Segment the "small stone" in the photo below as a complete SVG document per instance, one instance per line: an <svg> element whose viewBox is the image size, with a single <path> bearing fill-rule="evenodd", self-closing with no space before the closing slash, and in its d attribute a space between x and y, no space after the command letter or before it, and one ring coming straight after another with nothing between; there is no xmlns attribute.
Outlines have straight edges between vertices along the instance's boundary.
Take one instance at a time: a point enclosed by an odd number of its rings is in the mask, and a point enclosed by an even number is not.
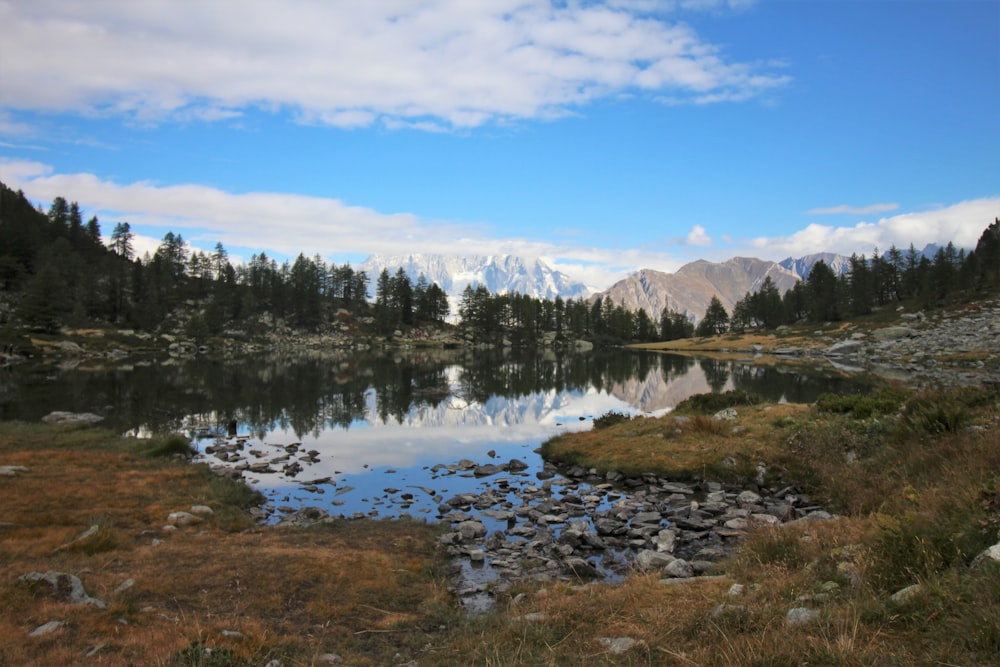
<svg viewBox="0 0 1000 667"><path fill-rule="evenodd" d="M641 645L645 644L642 640L638 640L631 637L602 637L597 640L600 645L613 655L621 655L627 652L637 645Z"/></svg>
<svg viewBox="0 0 1000 667"><path fill-rule="evenodd" d="M532 612L519 617L520 619L529 622L539 622L547 620L547 615L543 612Z"/></svg>
<svg viewBox="0 0 1000 667"><path fill-rule="evenodd" d="M167 520L170 525L179 526L185 526L200 523L203 519L188 512L182 511L177 511L169 513Z"/></svg>
<svg viewBox="0 0 1000 667"><path fill-rule="evenodd" d="M133 578L128 578L113 591L112 595L116 597L120 596L132 589L136 585L136 580Z"/></svg>
<svg viewBox="0 0 1000 667"><path fill-rule="evenodd" d="M50 634L56 631L62 627L63 622L59 621L51 621L37 627L28 634L29 637L38 637Z"/></svg>
<svg viewBox="0 0 1000 667"><path fill-rule="evenodd" d="M921 592L922 588L921 584L913 584L902 589L890 596L890 600L895 604L899 605L903 605L911 601Z"/></svg>
<svg viewBox="0 0 1000 667"><path fill-rule="evenodd" d="M786 616L786 621L792 625L799 625L809 623L814 621L819 617L819 612L803 607L797 607L789 610Z"/></svg>
<svg viewBox="0 0 1000 667"><path fill-rule="evenodd" d="M710 617L714 618L718 618L724 615L736 615L744 613L746 610L746 606L740 605L720 604L713 608L709 613Z"/></svg>
<svg viewBox="0 0 1000 667"><path fill-rule="evenodd" d="M200 516L210 516L214 514L214 512L212 508L206 505L195 505L191 507L190 512L192 514Z"/></svg>

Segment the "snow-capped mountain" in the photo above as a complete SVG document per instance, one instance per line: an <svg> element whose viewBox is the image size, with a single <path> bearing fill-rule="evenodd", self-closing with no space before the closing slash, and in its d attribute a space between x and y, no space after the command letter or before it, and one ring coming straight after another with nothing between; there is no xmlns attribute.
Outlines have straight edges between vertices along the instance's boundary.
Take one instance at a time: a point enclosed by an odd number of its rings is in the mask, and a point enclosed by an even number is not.
<svg viewBox="0 0 1000 667"><path fill-rule="evenodd" d="M463 256L439 254L413 254L401 256L372 255L358 267L367 273L373 285L384 268L392 275L401 267L414 284L422 273L429 282L437 283L451 298L459 298L467 286L475 287L482 285L495 294L518 293L545 299L586 297L591 292L585 285L552 268L540 260L533 260L511 255L493 255Z"/></svg>
<svg viewBox="0 0 1000 667"><path fill-rule="evenodd" d="M779 265L796 275L803 280L807 279L812 268L816 263L822 260L836 275L840 275L849 271L850 267L850 258L843 255L828 252L808 255L801 258L795 259L791 257L781 261Z"/></svg>

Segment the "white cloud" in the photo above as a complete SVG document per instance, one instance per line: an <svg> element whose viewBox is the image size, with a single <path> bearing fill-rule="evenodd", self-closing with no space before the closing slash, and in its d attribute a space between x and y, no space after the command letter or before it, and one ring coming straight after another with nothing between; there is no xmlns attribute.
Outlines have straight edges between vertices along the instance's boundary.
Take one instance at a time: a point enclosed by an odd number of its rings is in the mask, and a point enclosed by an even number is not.
<svg viewBox="0 0 1000 667"><path fill-rule="evenodd" d="M711 238L706 232L706 230L700 225L694 225L692 229L685 238L685 243L688 245L705 247L706 246L711 246L713 242Z"/></svg>
<svg viewBox="0 0 1000 667"><path fill-rule="evenodd" d="M828 251L849 255L855 252L868 255L876 248L883 252L893 245L905 250L912 243L918 250L931 243L942 244L952 241L959 247L974 248L982 232L1000 213L1000 196L965 201L928 210L905 213L880 219L876 222L859 222L852 226L838 226L811 224L787 236L757 238L744 242L748 248L767 259L780 259L790 256L798 257L813 253Z"/></svg>
<svg viewBox="0 0 1000 667"><path fill-rule="evenodd" d="M826 208L815 208L806 212L810 215L836 215L840 214L861 215L868 215L878 213L883 213L899 209L899 204L893 203L877 203L858 207L845 204Z"/></svg>
<svg viewBox="0 0 1000 667"><path fill-rule="evenodd" d="M191 246L209 252L219 240L228 248L245 248L249 252L265 252L272 257L293 257L301 252L327 257L376 254L395 255L446 252L460 254L511 254L533 258L547 257L554 266L593 287L603 289L641 267L673 272L681 263L668 253L645 249L601 248L520 238L498 238L487 226L421 219L409 213L384 213L334 199L273 192L234 193L199 185L162 186L147 182L120 184L87 173L56 174L50 166L37 162L0 159L0 180L13 189L22 189L31 200L47 206L57 195L79 203L86 217L97 214L104 227L126 220L137 235L136 252L154 251L166 230L181 234ZM699 240L704 232L695 226L690 236Z"/></svg>
<svg viewBox="0 0 1000 667"><path fill-rule="evenodd" d="M177 2L150 2L36 0L28 2L0 2L0 78L4 83L4 104L11 109L123 114L138 121L232 119L250 108L293 110L303 120L353 128L378 122L418 127L470 127L511 119L561 116L599 97L639 91L695 103L744 99L787 82L766 64L734 62L688 27L659 18L675 4L625 1L614 3L554 3L549 0L424 0L367 0L363 3L291 0L278 4L265 0ZM714 9L741 6L740 0L684 0L679 8Z"/></svg>

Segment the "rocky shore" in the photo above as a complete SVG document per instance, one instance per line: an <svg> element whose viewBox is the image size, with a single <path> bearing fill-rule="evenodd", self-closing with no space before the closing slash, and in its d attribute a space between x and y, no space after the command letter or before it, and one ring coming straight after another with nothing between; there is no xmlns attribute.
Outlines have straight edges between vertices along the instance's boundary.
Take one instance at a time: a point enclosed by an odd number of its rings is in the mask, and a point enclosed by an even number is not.
<svg viewBox="0 0 1000 667"><path fill-rule="evenodd" d="M406 516L421 511L448 528L439 540L455 565L454 589L469 610L489 608L493 595L520 581L617 580L634 571L656 572L668 579L687 579L710 574L745 533L756 526L831 519L830 515L794 486L765 487L766 468L759 466L756 481L739 487L713 482L680 482L648 474L635 477L576 466L561 467L547 461L535 468L515 458L507 462L480 463L468 460L431 467L436 488L421 487L420 498L406 489L387 487L379 498L370 498L369 512L355 511L339 517L358 519L380 516ZM281 447L249 442L245 437L219 438L204 448L204 457L220 474L249 475L259 481L266 477L294 480L317 498L327 493L334 499L298 507L272 502L256 511L259 522L294 526L334 520L331 512L352 489L330 478L305 479L308 467L319 462L320 452L293 445ZM477 482L479 491L447 494L442 489L463 478ZM739 417L731 407L713 418L725 422ZM675 417L679 426L687 418Z"/></svg>
<svg viewBox="0 0 1000 667"><path fill-rule="evenodd" d="M464 587L457 591L468 607L482 604L481 595L495 593L518 581L617 579L634 571L655 572L669 579L685 579L714 573L718 561L728 555L737 541L755 526L826 520L833 518L795 487L769 488L754 484L739 488L714 482L680 483L648 474L631 478L614 471L603 474L577 466L561 469L547 462L540 482L517 487L507 478L496 479L491 489L479 494L458 494L440 504L438 518L451 528L440 540L452 556L461 561ZM475 576L489 567L489 576Z"/></svg>
<svg viewBox="0 0 1000 667"><path fill-rule="evenodd" d="M773 355L824 359L845 370L871 372L881 376L917 386L957 387L973 384L1000 385L1000 300L974 303L960 309L933 311L929 313L899 311L899 323L867 331L855 331L851 324L836 336L821 335L817 346L786 346L764 351Z"/></svg>

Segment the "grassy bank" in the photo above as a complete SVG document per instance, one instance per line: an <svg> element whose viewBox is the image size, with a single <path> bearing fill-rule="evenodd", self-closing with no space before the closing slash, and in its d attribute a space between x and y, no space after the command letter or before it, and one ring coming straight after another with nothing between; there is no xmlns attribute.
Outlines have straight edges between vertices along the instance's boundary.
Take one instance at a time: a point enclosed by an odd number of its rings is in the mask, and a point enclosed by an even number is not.
<svg viewBox="0 0 1000 667"><path fill-rule="evenodd" d="M750 483L764 464L767 487L793 484L843 518L826 522L754 530L724 567L724 577L669 585L654 575L636 573L619 584L550 584L518 587L499 597L495 613L464 617L447 589L434 527L414 522L338 522L305 530L254 526L243 509L256 499L245 488L171 456L178 442L121 440L101 430L0 424L0 465L24 466L28 471L0 479L3 526L0 530L0 664L191 665L324 665L332 653L350 665L788 665L990 665L1000 656L1000 564L972 565L977 554L1000 539L1000 400L995 391L976 389L944 394L883 390L867 396L826 397L813 406L763 404L746 395L694 399L664 418L604 418L589 432L561 436L543 445L547 457L601 469ZM64 604L43 587L18 581L23 574L53 570L79 575L90 595L108 602L107 609ZM215 510L198 524L164 532L167 514L204 504ZM818 613L808 623L790 624L785 615L798 606ZM28 637L29 631L54 619L65 623L51 635ZM728 403L737 409L734 421L711 418ZM919 583L907 600L892 601L894 592ZM92 537L76 541L90 526L98 526ZM115 593L130 578L135 585Z"/></svg>
<svg viewBox="0 0 1000 667"><path fill-rule="evenodd" d="M337 653L349 664L391 664L396 653L418 655L427 643L425 633L435 633L456 613L446 592L433 546L435 529L415 522L345 523L295 530L256 527L244 509L259 499L244 485L214 475L173 455L185 445L174 440L126 441L99 429L0 424L0 465L25 467L28 471L0 479L3 523L0 539L0 665L262 665L275 658L285 665L317 664L324 654ZM78 575L89 595L107 602L107 608L65 604L44 585L27 585L18 579L27 573L51 571ZM165 531L169 513L188 510L200 504L214 511L196 524ZM64 623L56 632L40 637L27 636L34 629L53 620ZM76 539L93 526L98 527L88 538ZM135 584L114 592L131 579Z"/></svg>

